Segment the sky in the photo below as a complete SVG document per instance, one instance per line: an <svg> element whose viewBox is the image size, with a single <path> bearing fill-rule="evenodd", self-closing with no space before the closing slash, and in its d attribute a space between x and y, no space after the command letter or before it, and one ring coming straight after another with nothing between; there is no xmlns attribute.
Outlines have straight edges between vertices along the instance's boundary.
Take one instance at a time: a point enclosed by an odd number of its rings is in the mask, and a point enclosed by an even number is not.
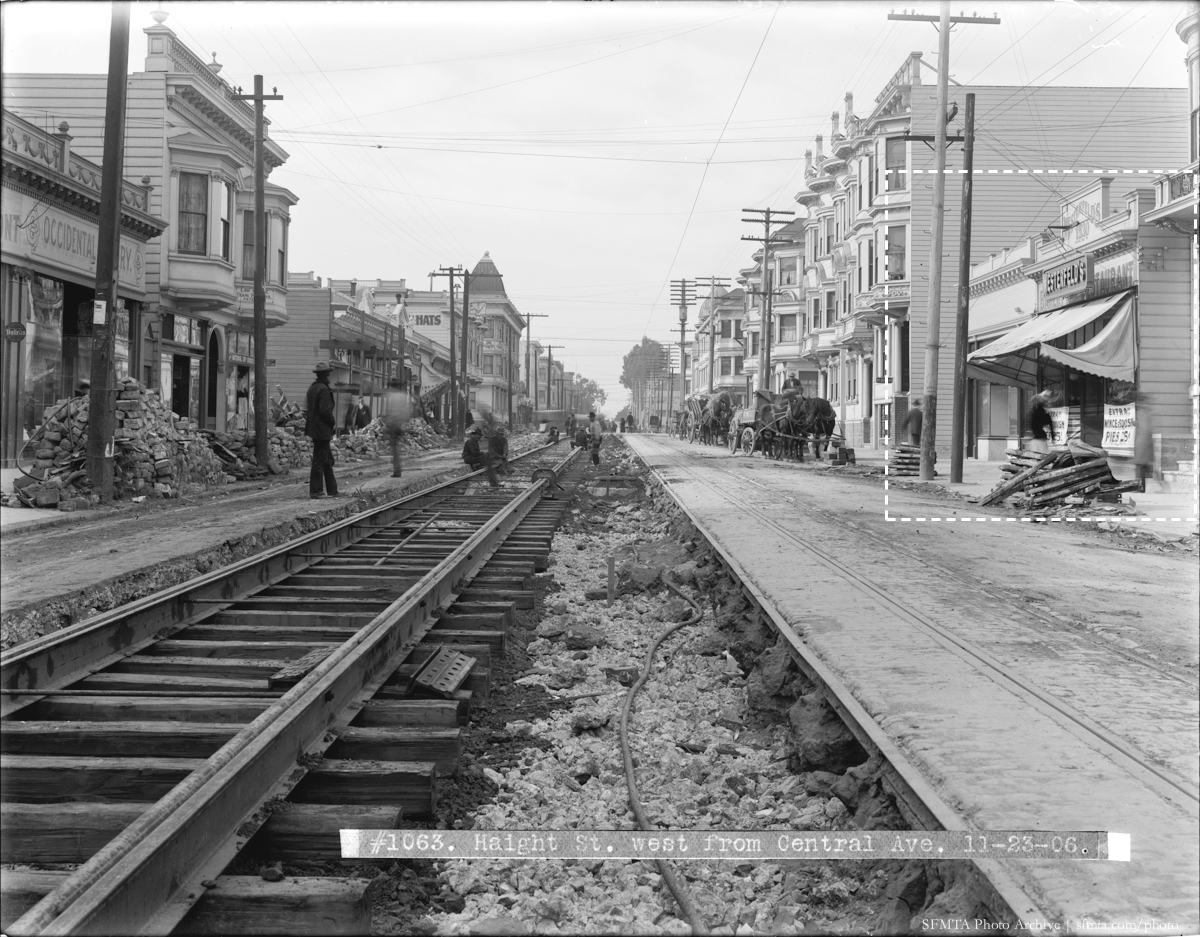
<svg viewBox="0 0 1200 937"><path fill-rule="evenodd" d="M142 70L152 10L168 11L167 25L207 62L215 51L225 79L249 88L257 72L284 97L267 105L271 135L291 156L270 178L298 195L289 235L291 269L330 278L405 278L410 288L429 289L428 273L442 265L473 265L489 251L519 312L548 316L531 320L534 339L555 345L554 357L606 389L610 415L628 400L619 382L622 356L643 337L678 342L678 310L670 304L670 280L738 276L756 246L743 241L742 208L798 209L793 196L803 188L803 155L816 134L830 135L830 116L852 91L857 114L868 115L879 92L913 50L937 67L937 32L932 24L887 20L889 10L937 15L937 3L805 2L620 2L616 3L314 2L296 3L132 3L130 71ZM959 25L951 34L949 77L963 84L1147 87L1187 87L1184 46L1173 28L1184 13L1183 2L1041 2L952 4L954 14L999 15L1000 25ZM106 72L110 5L29 0L2 3L4 71Z"/></svg>

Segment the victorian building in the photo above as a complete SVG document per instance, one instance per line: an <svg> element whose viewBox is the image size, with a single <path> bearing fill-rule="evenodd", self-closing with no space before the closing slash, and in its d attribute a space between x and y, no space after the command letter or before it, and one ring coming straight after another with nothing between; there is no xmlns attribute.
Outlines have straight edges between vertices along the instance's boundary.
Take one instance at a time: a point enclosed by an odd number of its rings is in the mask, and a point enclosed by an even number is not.
<svg viewBox="0 0 1200 937"><path fill-rule="evenodd" d="M733 396L736 406L746 406L748 376L747 365L750 361L750 340L745 328L747 314L745 289L740 287L732 290L717 286L712 295L701 301L694 342L690 345L695 352L689 356L690 367L684 369L690 376L690 392L709 395L728 391Z"/></svg>
<svg viewBox="0 0 1200 937"><path fill-rule="evenodd" d="M254 110L220 74L220 64L203 62L164 23L169 14L154 12L155 25L144 30L148 47L143 71L129 75L124 167L127 176L144 179L148 197L147 211L164 219L170 227L147 243L145 253L145 306L132 339L135 376L159 392L177 414L218 430L253 424L250 416L255 246L253 183ZM6 105L29 123L49 131L67 117L73 152L95 161L102 157L107 75L6 74L4 92ZM267 325L273 329L286 322L288 226L297 197L281 186L269 184L265 188L267 214ZM268 137L264 148L267 173L283 164L288 154Z"/></svg>
<svg viewBox="0 0 1200 937"><path fill-rule="evenodd" d="M819 393L834 404L851 446L880 446L906 416L910 401L922 397L929 294L928 268L932 222L933 155L930 142L935 128L936 72L914 52L877 96L869 115L858 116L848 93L843 125L835 111L827 150L821 137L806 157L806 188L795 197L805 208L803 354L820 372ZM972 258L981 259L1057 222L1056 202L1075 173L1183 165L1187 156L1187 126L1171 118L1185 111L1188 93L1181 89L952 86L951 136L961 135L966 92L976 94ZM962 143L950 143L947 152L940 338L938 447L949 444L961 197ZM1109 196L1118 201L1139 181L1134 172L1114 177Z"/></svg>
<svg viewBox="0 0 1200 937"><path fill-rule="evenodd" d="M516 401L519 384L520 339L525 326L524 320L506 293L502 276L486 251L470 274L469 304L471 317L479 323L481 344L481 383L476 392L476 405L490 410L498 421L513 423L516 417Z"/></svg>

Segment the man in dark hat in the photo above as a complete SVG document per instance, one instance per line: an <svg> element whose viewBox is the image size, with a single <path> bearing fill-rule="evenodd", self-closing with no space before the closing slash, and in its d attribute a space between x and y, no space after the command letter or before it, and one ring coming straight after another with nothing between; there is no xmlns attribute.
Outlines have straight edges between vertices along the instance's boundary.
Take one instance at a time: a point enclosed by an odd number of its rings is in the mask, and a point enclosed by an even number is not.
<svg viewBox="0 0 1200 937"><path fill-rule="evenodd" d="M333 456L330 441L334 437L336 423L334 397L329 383L331 368L327 361L318 361L314 368L315 378L307 391L305 434L313 440L313 453L310 471L310 498L317 499L327 496L336 497L338 493L333 467Z"/></svg>
<svg viewBox="0 0 1200 937"><path fill-rule="evenodd" d="M481 445L483 437L482 430L478 427L473 427L468 434L462 452L462 459L472 471L486 468L489 484L494 487L499 485L490 452L483 449Z"/></svg>

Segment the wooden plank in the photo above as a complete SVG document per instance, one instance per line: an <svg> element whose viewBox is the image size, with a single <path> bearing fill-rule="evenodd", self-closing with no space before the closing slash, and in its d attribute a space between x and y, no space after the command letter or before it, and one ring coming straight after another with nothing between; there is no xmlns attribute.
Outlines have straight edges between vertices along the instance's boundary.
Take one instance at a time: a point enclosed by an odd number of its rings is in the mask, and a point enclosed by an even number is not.
<svg viewBox="0 0 1200 937"><path fill-rule="evenodd" d="M327 752L327 757L360 760L389 761L427 761L435 763L439 777L457 773L463 745L461 730L456 727L446 728L395 726L351 727L345 729Z"/></svg>
<svg viewBox="0 0 1200 937"><path fill-rule="evenodd" d="M516 592L529 591L529 585L526 580L501 574L486 576L480 575L473 578L470 583L471 588L487 591L500 590L510 590Z"/></svg>
<svg viewBox="0 0 1200 937"><path fill-rule="evenodd" d="M1057 453L1047 453L1040 459L1037 465L1022 472L1008 480L1003 482L981 498L979 504L983 506L999 500L1015 491L1041 466L1047 464L1057 458Z"/></svg>
<svg viewBox="0 0 1200 937"><path fill-rule="evenodd" d="M340 644L351 637L374 617L366 613L356 616L360 622L332 623L307 622L303 619L313 619L326 616L307 615L303 613L252 613L234 613L244 621L226 621L234 615L224 613L211 620L192 626L179 633L177 637L187 640L219 641L264 640L280 642L307 642L311 645L330 643ZM335 618L348 618L352 616L328 616Z"/></svg>
<svg viewBox="0 0 1200 937"><path fill-rule="evenodd" d="M218 698L188 697L152 698L125 696L115 696L104 698L88 698L51 695L20 711L22 717L33 720L92 720L100 722L161 720L171 722L192 722L245 724L251 721L270 705L271 700L263 698Z"/></svg>
<svg viewBox="0 0 1200 937"><path fill-rule="evenodd" d="M173 759L142 757L124 757L112 758L81 756L74 757L0 754L0 768L4 781L0 794L0 802L61 803L86 799L103 802L140 802L159 799L185 777L202 766L205 759Z"/></svg>
<svg viewBox="0 0 1200 937"><path fill-rule="evenodd" d="M115 663L105 672L116 674L141 674L197 676L211 675L234 679L267 677L280 669L281 661L272 659L156 656L138 654Z"/></svg>
<svg viewBox="0 0 1200 937"><path fill-rule="evenodd" d="M73 688L86 689L99 689L113 691L152 690L183 695L213 690L240 692L254 690L269 690L269 682L265 679L233 679L203 676L170 675L147 673L106 673L89 675L73 684Z"/></svg>
<svg viewBox="0 0 1200 937"><path fill-rule="evenodd" d="M307 641L198 640L189 638L185 639L167 639L152 645L142 652L141 656L157 656L199 658L221 657L225 658L274 659L281 661L298 659L320 646L334 647L332 643L322 642L318 644Z"/></svg>
<svg viewBox="0 0 1200 937"><path fill-rule="evenodd" d="M432 762L365 761L327 759L310 769L292 793L291 800L296 803L368 805L383 804L397 804L408 818L426 818L433 815L436 807L436 768Z"/></svg>
<svg viewBox="0 0 1200 937"><path fill-rule="evenodd" d="M4 721L0 739L0 749L4 754L49 755L66 751L76 755L103 756L143 756L161 758L207 758L236 734L242 727L234 723L177 723L161 721L144 722L134 721L103 722L93 721L14 721Z"/></svg>
<svg viewBox="0 0 1200 937"><path fill-rule="evenodd" d="M370 881L356 878L296 877L270 883L255 876L222 876L201 897L193 908L174 930L174 934L201 935L285 934L292 935L370 935L373 892Z"/></svg>
<svg viewBox="0 0 1200 937"><path fill-rule="evenodd" d="M515 620L515 612L512 604L505 602L463 601L461 598L448 608L447 612L452 615L473 615L502 616L506 627L512 624Z"/></svg>
<svg viewBox="0 0 1200 937"><path fill-rule="evenodd" d="M440 642L454 644L486 644L495 654L502 654L505 648L506 634L505 630L478 629L461 630L442 626L439 621L430 631L428 636Z"/></svg>
<svg viewBox="0 0 1200 937"><path fill-rule="evenodd" d="M347 805L301 804L285 801L276 805L269 819L247 846L247 850L270 861L320 860L340 860L341 854L340 829L394 829L399 827L402 811L399 807L382 805Z"/></svg>
<svg viewBox="0 0 1200 937"><path fill-rule="evenodd" d="M503 630L509 623L509 615L499 614L463 614L455 612L448 612L440 617L435 627L442 626L449 630Z"/></svg>
<svg viewBox="0 0 1200 937"><path fill-rule="evenodd" d="M276 611L307 611L313 609L321 609L327 611L371 612L377 614L390 604L390 599L364 600L350 598L291 596L264 596L238 599L232 611L249 610Z"/></svg>
<svg viewBox="0 0 1200 937"><path fill-rule="evenodd" d="M135 803L0 803L0 863L83 863L150 807L151 802Z"/></svg>
<svg viewBox="0 0 1200 937"><path fill-rule="evenodd" d="M363 727L390 726L434 726L451 727L459 724L459 702L454 700L386 700L372 699L365 704L353 721L354 725Z"/></svg>
<svg viewBox="0 0 1200 937"><path fill-rule="evenodd" d="M517 609L534 609L535 595L533 591L509 589L493 589L486 586L477 588L472 585L460 593L460 602L492 602L511 601Z"/></svg>
<svg viewBox="0 0 1200 937"><path fill-rule="evenodd" d="M399 690L407 694L418 691L418 687L411 684L420 666L407 663L397 668L378 692L379 696L385 698ZM462 688L472 692L477 702L483 702L490 686L490 671L486 668L476 665L468 674Z"/></svg>
<svg viewBox="0 0 1200 937"><path fill-rule="evenodd" d="M66 871L51 871L20 869L7 869L0 876L0 931L8 932L12 924L62 883L70 873Z"/></svg>

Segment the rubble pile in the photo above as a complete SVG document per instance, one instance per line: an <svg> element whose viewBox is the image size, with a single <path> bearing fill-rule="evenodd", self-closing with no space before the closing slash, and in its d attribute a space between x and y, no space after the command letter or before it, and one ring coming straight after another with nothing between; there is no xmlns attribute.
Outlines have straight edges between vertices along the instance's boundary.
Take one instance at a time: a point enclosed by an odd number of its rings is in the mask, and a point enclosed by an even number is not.
<svg viewBox="0 0 1200 937"><path fill-rule="evenodd" d="M1007 449L1007 463L1001 467L1002 478L999 484L979 501L981 505L1004 502L1019 509L1034 509L1069 504L1084 504L1093 500L1118 501L1122 492L1141 491L1142 481L1119 481L1112 475L1106 451L1072 439L1067 449L1046 453L1023 449Z"/></svg>
<svg viewBox="0 0 1200 937"><path fill-rule="evenodd" d="M892 476L918 476L920 472L920 447L903 443L893 443L888 452L888 466L887 475ZM936 452L933 458L936 464ZM935 470L934 475L939 475Z"/></svg>
<svg viewBox="0 0 1200 937"><path fill-rule="evenodd" d="M311 461L312 441L303 435L303 421L290 421L284 425L269 427L268 464L264 467L258 467L256 453L257 436L253 433L234 434L204 431L213 450L222 461L229 475L238 480L263 475L267 473L280 474L291 468L306 467Z"/></svg>
<svg viewBox="0 0 1200 937"><path fill-rule="evenodd" d="M139 497L174 498L192 484L210 488L230 480L224 466L194 422L179 417L163 404L157 392L148 390L134 378L117 381L114 468L114 495L117 499ZM5 506L55 508L69 512L97 502L85 470L87 448L90 400L87 396L62 400L45 410L46 420L24 451L35 456L32 468L14 481L14 493L2 496Z"/></svg>

